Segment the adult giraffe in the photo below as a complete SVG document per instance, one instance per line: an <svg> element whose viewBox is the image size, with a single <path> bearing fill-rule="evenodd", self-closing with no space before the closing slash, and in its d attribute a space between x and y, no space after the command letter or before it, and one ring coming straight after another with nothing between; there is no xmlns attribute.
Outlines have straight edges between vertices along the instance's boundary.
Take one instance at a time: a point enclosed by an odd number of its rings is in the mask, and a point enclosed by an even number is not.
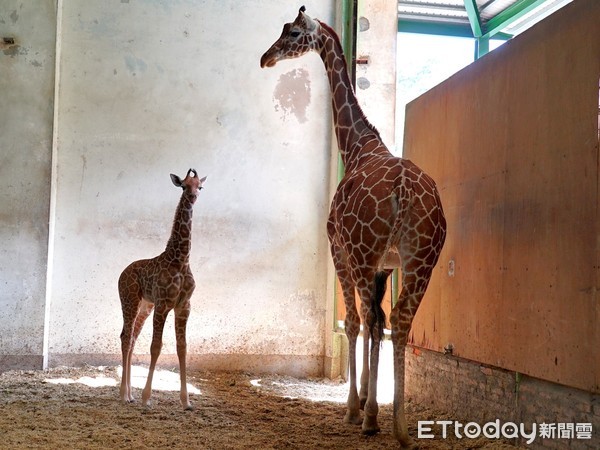
<svg viewBox="0 0 600 450"><path fill-rule="evenodd" d="M272 67L280 60L299 57L312 50L319 54L324 63L330 83L335 131L346 172L333 198L327 227L333 260L342 288L347 312L345 330L349 341L350 385L345 422L361 423L359 408L364 406L363 433L374 434L380 430L377 421L378 407L376 399L379 352L385 319L381 305L387 278L395 265L402 268L402 290L390 316L394 361L394 434L403 446L412 446L404 413L404 390L405 348L412 321L426 289L445 240L446 222L435 182L412 162L393 156L384 144L377 130L369 123L360 107L353 90L339 39L333 29L324 23L310 18L302 7L293 23L285 24L280 37L261 58L261 67ZM360 398L357 392L356 367L356 343L360 328L360 318L354 300L355 288L359 294L364 328L364 359ZM369 334L371 342L369 359Z"/></svg>

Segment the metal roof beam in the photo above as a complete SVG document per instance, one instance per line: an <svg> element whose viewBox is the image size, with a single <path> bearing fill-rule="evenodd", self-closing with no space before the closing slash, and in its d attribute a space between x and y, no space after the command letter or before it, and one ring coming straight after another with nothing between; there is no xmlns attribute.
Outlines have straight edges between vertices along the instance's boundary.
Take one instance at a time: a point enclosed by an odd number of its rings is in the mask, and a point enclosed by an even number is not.
<svg viewBox="0 0 600 450"><path fill-rule="evenodd" d="M398 32L437 35L458 37L473 38L472 30L467 24L445 23L419 20L399 19L398 22Z"/></svg>
<svg viewBox="0 0 600 450"><path fill-rule="evenodd" d="M446 36L470 38L474 38L472 30L470 26L466 24L461 24L455 23L427 21L404 18L400 18L398 21L398 32L402 32ZM514 37L510 34L500 32L495 34L493 38L499 40L508 40Z"/></svg>
<svg viewBox="0 0 600 450"><path fill-rule="evenodd" d="M476 0L464 0L465 9L471 26L474 37L479 38L483 34L481 25L481 21L479 11L477 5Z"/></svg>
<svg viewBox="0 0 600 450"><path fill-rule="evenodd" d="M503 29L546 1L547 0L520 0L515 3L491 19L486 24L486 28L485 37L491 37L498 33Z"/></svg>
<svg viewBox="0 0 600 450"><path fill-rule="evenodd" d="M409 2L402 2L398 4L398 11L401 12L408 8L420 8L429 10L444 11L449 11L457 13L464 13L463 7L459 5L445 4L434 4L424 1L411 1Z"/></svg>

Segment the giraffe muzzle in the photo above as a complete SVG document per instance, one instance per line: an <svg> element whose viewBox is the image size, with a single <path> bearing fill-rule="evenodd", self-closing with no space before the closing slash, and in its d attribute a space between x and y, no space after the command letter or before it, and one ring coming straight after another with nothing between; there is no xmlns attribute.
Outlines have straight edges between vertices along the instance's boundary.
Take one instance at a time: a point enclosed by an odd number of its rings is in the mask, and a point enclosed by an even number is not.
<svg viewBox="0 0 600 450"><path fill-rule="evenodd" d="M275 57L274 58L274 53L273 49L269 49L261 58L260 63L261 68L270 67L271 67L275 66L277 61Z"/></svg>

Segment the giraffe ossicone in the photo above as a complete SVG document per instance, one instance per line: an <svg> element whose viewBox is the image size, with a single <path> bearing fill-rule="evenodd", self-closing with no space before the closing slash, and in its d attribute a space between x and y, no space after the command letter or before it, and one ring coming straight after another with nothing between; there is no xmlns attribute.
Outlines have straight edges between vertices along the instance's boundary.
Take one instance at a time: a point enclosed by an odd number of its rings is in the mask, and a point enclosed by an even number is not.
<svg viewBox="0 0 600 450"><path fill-rule="evenodd" d="M391 272L390 266L400 266L402 275L402 290L390 316L394 363L394 435L404 447L415 445L409 434L404 411L405 349L412 321L425 292L445 240L446 223L439 194L433 179L410 161L393 156L383 143L377 130L366 118L355 96L338 36L332 28L319 20L310 18L302 6L294 22L285 24L281 36L261 57L260 67L273 67L281 60L299 57L311 51L318 53L323 61L330 84L334 126L339 148L346 171L333 197L327 228L333 261L342 287L346 308L345 329L349 342L349 371L350 385L345 422L362 424L363 434L378 433L377 379L380 344L386 317L381 307L387 278ZM364 334L363 361L360 395L357 391L356 358L356 344L362 318ZM360 316L355 303L355 288L360 298ZM359 413L364 408L364 419Z"/></svg>
<svg viewBox="0 0 600 450"><path fill-rule="evenodd" d="M190 299L195 287L195 283L189 264L191 246L193 206L207 177L199 178L195 169L189 169L184 180L175 174L170 174L173 184L183 190L175 214L171 234L164 252L154 258L135 261L125 268L118 281L118 289L121 302L124 323L120 338L122 350L123 367L120 391L120 398L123 403L134 402L131 385L131 367L134 345L148 316L154 309L153 322L153 334L150 352L151 358L147 381L142 393L142 404L148 407L151 395L153 375L162 346L162 338L165 321L170 311L174 309L175 321L176 343L180 374L180 400L183 407L188 410L192 409L187 390L186 375L186 327L191 308Z"/></svg>

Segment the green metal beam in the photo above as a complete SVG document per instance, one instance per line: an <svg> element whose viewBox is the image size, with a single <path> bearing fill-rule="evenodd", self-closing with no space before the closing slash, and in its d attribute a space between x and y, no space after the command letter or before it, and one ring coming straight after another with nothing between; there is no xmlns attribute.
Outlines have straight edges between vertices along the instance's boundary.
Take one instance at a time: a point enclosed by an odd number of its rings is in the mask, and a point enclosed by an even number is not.
<svg viewBox="0 0 600 450"><path fill-rule="evenodd" d="M403 19L398 19L398 32L445 36L469 38L474 38L473 32L470 26L466 25L429 22ZM494 35L494 39L503 40L509 40L514 36L501 32Z"/></svg>
<svg viewBox="0 0 600 450"><path fill-rule="evenodd" d="M471 27L473 34L473 36L477 38L483 35L479 10L477 6L476 0L464 0L465 8Z"/></svg>
<svg viewBox="0 0 600 450"><path fill-rule="evenodd" d="M398 32L402 32L424 34L472 38L473 34L471 29L468 25L439 23L432 22L408 20L404 19L398 19Z"/></svg>
<svg viewBox="0 0 600 450"><path fill-rule="evenodd" d="M475 46L475 59L479 59L480 58L486 54L489 53L489 38L485 37L480 37L476 39Z"/></svg>
<svg viewBox="0 0 600 450"><path fill-rule="evenodd" d="M391 276L391 296L392 294L391 300L391 304L392 308L395 307L396 303L398 302L399 296L399 269L395 268L392 273Z"/></svg>
<svg viewBox="0 0 600 450"><path fill-rule="evenodd" d="M353 86L355 83L355 66L354 61L356 49L357 20L356 16L357 12L357 7L358 0L344 0L342 3L342 15L343 19L342 32L342 44L348 70Z"/></svg>
<svg viewBox="0 0 600 450"><path fill-rule="evenodd" d="M486 23L485 36L490 37L495 35L512 23L519 19L532 10L545 2L547 0L520 0L491 19Z"/></svg>
<svg viewBox="0 0 600 450"><path fill-rule="evenodd" d="M353 87L355 87L356 77L355 63L357 24L357 20L358 0L342 0L342 44L348 71ZM345 173L345 168L340 153L338 153L337 174L338 183L342 179Z"/></svg>
<svg viewBox="0 0 600 450"><path fill-rule="evenodd" d="M357 21L356 17L358 6L358 0L342 0L342 44L347 66L353 85L355 84L355 67L354 63L356 50ZM334 304L333 307L333 331L338 329L337 317L338 313L338 297L337 288L338 278L334 275L333 300ZM338 150L337 159L337 182L341 181L345 173L345 169L340 152Z"/></svg>

